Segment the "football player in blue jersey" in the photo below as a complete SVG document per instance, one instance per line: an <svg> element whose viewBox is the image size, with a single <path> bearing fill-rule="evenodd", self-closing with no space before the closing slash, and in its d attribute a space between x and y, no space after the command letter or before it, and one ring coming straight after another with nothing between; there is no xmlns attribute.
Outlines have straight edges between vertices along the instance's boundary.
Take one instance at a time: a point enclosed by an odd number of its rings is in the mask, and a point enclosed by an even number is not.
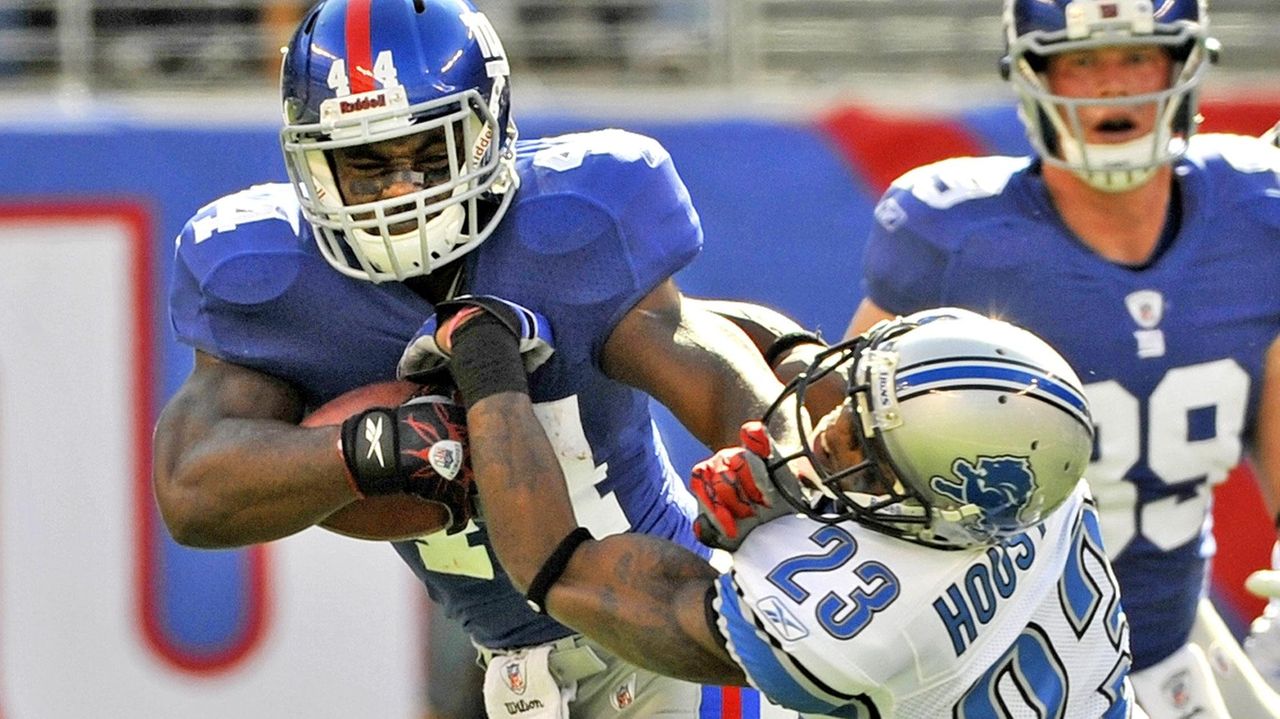
<svg viewBox="0 0 1280 719"><path fill-rule="evenodd" d="M939 304L956 305L1008 319L1045 337L1081 373L1099 430L1095 457L1086 475L1098 500L1103 529L1133 628L1134 682L1139 702L1154 717L1213 715L1217 679L1233 716L1279 716L1280 703L1246 660L1205 597L1207 566L1215 550L1210 511L1213 489L1248 452L1263 482L1280 480L1280 413L1265 409L1280 402L1280 184L1280 155L1255 137L1195 134L1200 82L1216 51L1203 0L1006 0L1003 25L1008 49L1002 67L1013 84L1034 156L953 159L913 170L894 182L877 206L863 266L866 296L851 321L852 336L885 317Z"/></svg>
<svg viewBox="0 0 1280 719"><path fill-rule="evenodd" d="M668 460L650 414L650 396L663 403L710 448L735 444L741 422L760 415L781 387L757 352L731 324L684 301L671 276L697 256L703 239L697 214L667 152L652 139L614 130L519 142L509 103L508 60L491 23L465 0L322 0L306 13L282 58L283 150L290 182L257 186L212 202L192 216L178 238L170 297L171 323L178 338L195 349L195 369L162 412L155 433L154 488L163 519L178 542L196 547L238 547L299 533L363 496L419 492L452 502L449 530L393 544L447 614L462 624L488 664L484 697L491 716L649 717L754 716L765 710L756 693L674 681L629 665L527 605L493 557L484 525L470 521L473 507L464 491L445 496L415 433L422 404L356 414L338 428L300 428L307 411L352 388L392 379L406 344L442 302L472 302L501 313L521 329L537 420L529 429L551 438L578 518L599 535L639 531L679 542L708 558L691 531L696 504Z"/></svg>
<svg viewBox="0 0 1280 719"><path fill-rule="evenodd" d="M870 717L1140 717L1129 682L1128 628L1082 471L1088 463L1094 430L1079 380L1058 353L1030 332L967 311L941 308L882 323L860 337L813 354L806 368L762 418L766 422L804 407L818 415L831 402L809 396L814 387L840 384L842 401L801 437L802 449L784 457L758 421L743 425L743 447L723 450L694 469L693 484L704 510L700 534L733 551L732 569L720 575L687 549L654 537L632 534L599 538L578 525L553 447L537 429L517 336L506 322L481 310L441 305L452 318L430 326L430 350L447 355L467 411L468 445L498 557L531 603L635 662L674 676L716 683L750 683L783 705L814 716ZM791 466L815 481L804 490ZM423 355L411 354L405 369L412 369Z"/></svg>

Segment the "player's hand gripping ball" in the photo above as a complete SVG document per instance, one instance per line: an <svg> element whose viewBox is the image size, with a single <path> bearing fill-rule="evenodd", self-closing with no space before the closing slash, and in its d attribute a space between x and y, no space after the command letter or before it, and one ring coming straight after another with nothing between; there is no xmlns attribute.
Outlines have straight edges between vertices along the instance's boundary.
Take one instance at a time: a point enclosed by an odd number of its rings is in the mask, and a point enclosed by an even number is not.
<svg viewBox="0 0 1280 719"><path fill-rule="evenodd" d="M453 389L391 381L357 388L337 397L308 414L301 423L305 427L342 425L343 456L363 497L343 507L319 523L325 529L359 539L392 541L411 539L446 529L451 533L462 530L475 514L473 477L466 440L465 409L453 399Z"/></svg>

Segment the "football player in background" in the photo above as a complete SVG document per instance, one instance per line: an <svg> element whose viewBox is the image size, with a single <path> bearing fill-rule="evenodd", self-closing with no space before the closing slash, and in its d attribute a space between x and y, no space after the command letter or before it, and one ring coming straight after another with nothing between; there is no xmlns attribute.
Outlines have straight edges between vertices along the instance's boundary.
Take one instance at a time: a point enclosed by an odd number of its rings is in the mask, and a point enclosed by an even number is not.
<svg viewBox="0 0 1280 719"><path fill-rule="evenodd" d="M425 460L400 451L414 447L415 407L355 415L338 428L299 428L304 413L349 389L392 378L406 343L440 303L465 297L519 324L537 417L526 430L553 436L576 515L599 536L632 531L654 534L708 556L691 531L696 504L668 461L650 416L650 395L665 404L694 434L713 449L736 444L741 422L760 416L782 387L741 332L717 316L685 303L671 276L697 256L703 239L698 217L666 151L652 139L614 130L519 142L510 110L507 57L490 21L464 0L324 0L308 11L286 49L282 72L284 123L281 140L290 183L260 185L218 200L196 212L178 238L170 301L171 321L178 338L195 349L195 369L164 409L155 432L154 488L161 515L178 543L198 547L239 547L296 534L363 496L430 491ZM496 562L467 497L454 497L449 530L393 545L448 615L466 628L488 666L484 694L490 716L585 717L718 716L719 689L661 677L624 662L550 618L530 610ZM749 717L759 710L757 694L734 691L728 701ZM518 683L502 673L506 656L519 656L525 669Z"/></svg>
<svg viewBox="0 0 1280 719"><path fill-rule="evenodd" d="M1248 451L1261 480L1280 481L1280 321L1280 154L1255 137L1196 135L1198 86L1215 50L1203 0L1006 0L1003 25L1008 49L1002 65L1017 94L1034 156L951 159L909 172L894 183L878 204L863 266L866 298L853 316L847 336L855 336L885 317L946 303L1007 319L1044 337L1081 373L1098 428L1096 455L1086 474L1097 500L1103 531L1133 628L1134 680L1138 701L1152 717L1210 716L1220 686L1233 716L1280 716L1280 701L1248 662L1205 596L1209 561L1215 550L1210 511L1213 489Z"/></svg>
<svg viewBox="0 0 1280 719"><path fill-rule="evenodd" d="M723 450L694 468L693 485L705 510L700 535L734 551L732 570L719 574L687 549L661 539L632 534L596 539L577 523L553 449L537 426L515 334L495 316L453 308L424 339L432 349L443 348L467 409L469 449L491 538L503 564L533 605L583 632L632 661L670 675L712 683L752 683L780 704L806 714L843 717L1048 716L1080 718L1143 716L1133 707L1127 625L1082 471L1088 464L1094 429L1078 378L1053 348L1024 330L962 310L933 310L879 324L865 335L819 353L763 417L765 423L811 404L807 388L830 377L848 377L846 399L801 436L803 450L782 457L759 421L743 425L741 448ZM818 478L807 492L790 469L792 463Z"/></svg>

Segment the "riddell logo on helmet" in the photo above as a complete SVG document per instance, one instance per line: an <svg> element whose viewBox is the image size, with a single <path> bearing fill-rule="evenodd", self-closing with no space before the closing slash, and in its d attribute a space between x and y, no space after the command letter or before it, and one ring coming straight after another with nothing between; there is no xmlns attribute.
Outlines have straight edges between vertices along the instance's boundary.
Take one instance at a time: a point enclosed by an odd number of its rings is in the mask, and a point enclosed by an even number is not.
<svg viewBox="0 0 1280 719"><path fill-rule="evenodd" d="M349 101L344 100L339 102L339 110L340 114L346 114L380 108L386 107L387 103L387 98L384 92L372 97L364 97L357 100Z"/></svg>
<svg viewBox="0 0 1280 719"><path fill-rule="evenodd" d="M477 139L472 154L472 163L478 165L488 151L493 139L493 129L487 126Z"/></svg>

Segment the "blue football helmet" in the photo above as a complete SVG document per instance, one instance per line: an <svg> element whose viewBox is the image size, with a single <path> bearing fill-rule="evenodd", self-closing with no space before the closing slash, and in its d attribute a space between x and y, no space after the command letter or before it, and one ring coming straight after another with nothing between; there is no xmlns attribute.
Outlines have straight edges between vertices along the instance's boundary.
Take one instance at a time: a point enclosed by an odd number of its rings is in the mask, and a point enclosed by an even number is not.
<svg viewBox="0 0 1280 719"><path fill-rule="evenodd" d="M307 13L284 52L281 81L284 118L281 143L290 178L325 259L344 275L377 282L423 276L476 248L493 232L511 202L518 182L514 167L516 128L509 109L508 61L501 42L488 19L466 0L322 0ZM417 166L400 174L418 189L400 196L353 204L345 200L335 177L333 151L408 137L425 132L448 153L429 174Z"/></svg>
<svg viewBox="0 0 1280 719"><path fill-rule="evenodd" d="M809 385L835 371L848 379L847 419L853 431L838 433L831 431L830 416L801 433L801 447L791 455L772 458L768 464L775 488L798 510L822 522L854 521L886 534L937 548L966 548L1003 542L1044 520L1075 491L1090 460L1094 433L1089 407L1078 378L1065 359L1040 338L1023 329L958 308L939 308L880 322L865 333L822 351L766 412L766 423L778 411L801 411ZM773 480L774 470L803 455L815 469L821 495L802 495L783 479ZM841 439L850 436L863 459L849 466L830 466L832 434ZM797 415L798 426L808 427L803 415ZM826 451L814 452L817 442Z"/></svg>
<svg viewBox="0 0 1280 719"><path fill-rule="evenodd" d="M1209 64L1217 59L1217 42L1208 37L1207 0L1005 0L1003 22L1007 53L1001 61L1002 74L1012 82L1020 100L1020 114L1034 149L1045 162L1071 170L1092 186L1107 191L1125 191L1149 181L1159 167L1182 155L1200 120L1197 113L1199 85ZM1051 93L1044 75L1048 56L1059 53L1125 45L1157 45L1167 50L1173 62L1167 89L1155 93L1115 98L1071 98ZM1144 137L1118 144L1086 143L1079 110L1085 107L1154 105L1157 113L1156 129Z"/></svg>

